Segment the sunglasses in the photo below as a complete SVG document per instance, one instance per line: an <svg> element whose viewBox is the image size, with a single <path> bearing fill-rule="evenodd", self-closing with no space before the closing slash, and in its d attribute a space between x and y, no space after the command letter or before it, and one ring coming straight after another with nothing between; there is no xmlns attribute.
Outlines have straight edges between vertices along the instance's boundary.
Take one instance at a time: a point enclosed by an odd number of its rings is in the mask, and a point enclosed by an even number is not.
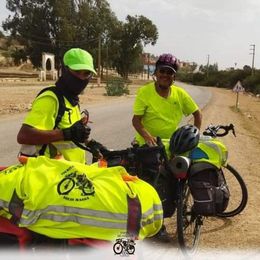
<svg viewBox="0 0 260 260"><path fill-rule="evenodd" d="M165 74L173 76L172 75L174 74L173 70L164 68L160 68L162 69L159 69L159 73L161 74Z"/></svg>
<svg viewBox="0 0 260 260"><path fill-rule="evenodd" d="M86 77L90 77L94 74L90 71L82 70L80 70L75 72L79 75L81 75Z"/></svg>
<svg viewBox="0 0 260 260"><path fill-rule="evenodd" d="M90 71L84 70L70 70L73 74L79 76L83 77L87 79L90 79L93 75L94 74Z"/></svg>

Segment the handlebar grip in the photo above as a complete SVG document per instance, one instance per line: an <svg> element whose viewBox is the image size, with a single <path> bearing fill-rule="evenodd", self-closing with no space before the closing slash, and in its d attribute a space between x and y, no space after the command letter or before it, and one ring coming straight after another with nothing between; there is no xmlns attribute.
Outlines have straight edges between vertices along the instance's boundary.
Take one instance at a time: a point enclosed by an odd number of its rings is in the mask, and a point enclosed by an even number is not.
<svg viewBox="0 0 260 260"><path fill-rule="evenodd" d="M216 137L222 137L228 134L230 130L231 132L232 130L233 135L236 136L234 126L235 125L231 124L226 126L221 125L213 126L208 127L203 133L203 135L207 136ZM220 133L217 132L221 129L225 131Z"/></svg>
<svg viewBox="0 0 260 260"><path fill-rule="evenodd" d="M221 137L222 137L228 134L229 130L229 126L219 126L219 129L223 129L225 131L222 133L216 133L216 136Z"/></svg>
<svg viewBox="0 0 260 260"><path fill-rule="evenodd" d="M205 130L202 134L205 136L215 136L213 134L206 131Z"/></svg>

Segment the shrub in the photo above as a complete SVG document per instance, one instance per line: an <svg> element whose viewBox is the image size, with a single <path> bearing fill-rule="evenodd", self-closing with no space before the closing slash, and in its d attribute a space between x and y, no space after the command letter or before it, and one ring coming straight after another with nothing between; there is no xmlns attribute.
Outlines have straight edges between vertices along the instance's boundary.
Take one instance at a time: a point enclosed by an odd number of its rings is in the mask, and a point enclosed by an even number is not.
<svg viewBox="0 0 260 260"><path fill-rule="evenodd" d="M260 73L259 71L255 71L257 72L253 75L250 75L250 76L244 79L242 83L246 90L255 93L253 94L257 94L259 93L260 79Z"/></svg>
<svg viewBox="0 0 260 260"><path fill-rule="evenodd" d="M109 78L108 80L105 88L108 96L122 96L124 94L129 94L128 83L122 78L116 77L112 77L114 78Z"/></svg>

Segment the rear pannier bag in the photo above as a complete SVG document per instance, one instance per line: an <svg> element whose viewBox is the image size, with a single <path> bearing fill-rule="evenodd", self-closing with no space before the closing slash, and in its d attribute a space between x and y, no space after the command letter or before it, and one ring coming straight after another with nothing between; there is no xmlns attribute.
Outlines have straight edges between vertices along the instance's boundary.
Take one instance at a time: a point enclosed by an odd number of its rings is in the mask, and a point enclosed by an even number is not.
<svg viewBox="0 0 260 260"><path fill-rule="evenodd" d="M222 170L218 168L211 164L202 162L203 163L194 163L191 167L189 171L189 175L188 182L191 192L194 201L193 208L194 213L199 215L206 216L215 216L219 213L222 213L227 208L229 200L230 193L223 174Z"/></svg>

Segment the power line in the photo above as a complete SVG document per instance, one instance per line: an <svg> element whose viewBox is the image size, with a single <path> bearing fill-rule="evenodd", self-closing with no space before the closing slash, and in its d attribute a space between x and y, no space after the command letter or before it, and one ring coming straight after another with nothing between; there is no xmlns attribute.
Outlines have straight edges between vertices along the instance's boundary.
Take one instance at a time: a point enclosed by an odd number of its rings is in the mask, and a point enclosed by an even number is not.
<svg viewBox="0 0 260 260"><path fill-rule="evenodd" d="M68 41L60 40L56 38L46 38L38 36L39 35L25 34L23 32L23 35L19 35L19 37L28 38L28 40L32 41L36 43L41 43L37 40L46 41L46 40L51 41L57 41L61 44L68 44L66 45L73 44L81 44L93 42L97 42L99 39L99 37L91 39L88 39L80 41ZM43 43L44 46L44 44L46 45L48 43ZM49 45L51 45L50 43Z"/></svg>

